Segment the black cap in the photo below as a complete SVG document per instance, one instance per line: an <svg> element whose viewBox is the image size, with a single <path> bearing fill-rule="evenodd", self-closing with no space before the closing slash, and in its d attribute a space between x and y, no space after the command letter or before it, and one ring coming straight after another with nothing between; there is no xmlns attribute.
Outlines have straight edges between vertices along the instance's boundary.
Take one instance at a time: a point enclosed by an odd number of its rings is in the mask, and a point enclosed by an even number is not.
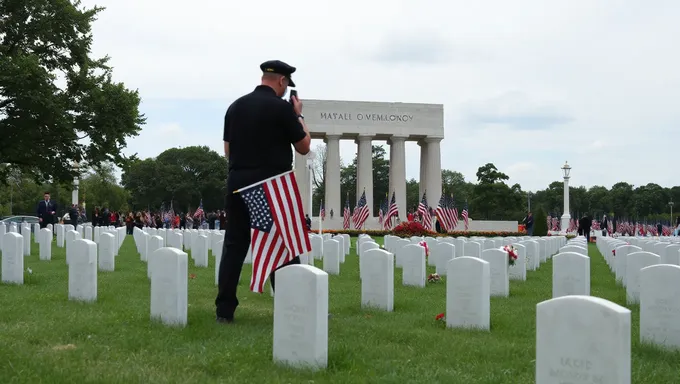
<svg viewBox="0 0 680 384"><path fill-rule="evenodd" d="M296 71L296 68L287 64L287 63L277 60L273 60L269 61L266 61L259 66L263 73L273 73L282 75L286 77L289 81L289 87L295 87L295 84L290 76Z"/></svg>

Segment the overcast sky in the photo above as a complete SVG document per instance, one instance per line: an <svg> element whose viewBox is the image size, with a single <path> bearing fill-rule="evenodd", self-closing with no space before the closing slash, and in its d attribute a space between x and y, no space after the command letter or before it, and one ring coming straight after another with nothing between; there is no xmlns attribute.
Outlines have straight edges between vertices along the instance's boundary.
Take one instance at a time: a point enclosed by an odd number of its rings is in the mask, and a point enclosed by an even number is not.
<svg viewBox="0 0 680 384"><path fill-rule="evenodd" d="M127 152L150 158L173 146L208 145L221 153L223 116L229 103L258 84L260 62L277 58L299 68L294 76L301 98L444 104L446 137L442 143L442 167L462 172L469 181L475 181L477 167L490 161L526 190L544 189L553 180L561 180L561 167L567 159L572 167L572 185L606 185L623 180L638 185L652 182L667 186L678 185L678 155L673 151L680 144L680 1L531 0L463 1L451 0L291 1L143 0L85 0L86 5L98 4L107 7L94 26L94 54L111 56L115 79L140 92L147 121L140 136L130 140ZM419 178L419 147L414 143L406 143L407 178ZM346 163L353 159L357 146L351 141L341 141L341 156Z"/></svg>

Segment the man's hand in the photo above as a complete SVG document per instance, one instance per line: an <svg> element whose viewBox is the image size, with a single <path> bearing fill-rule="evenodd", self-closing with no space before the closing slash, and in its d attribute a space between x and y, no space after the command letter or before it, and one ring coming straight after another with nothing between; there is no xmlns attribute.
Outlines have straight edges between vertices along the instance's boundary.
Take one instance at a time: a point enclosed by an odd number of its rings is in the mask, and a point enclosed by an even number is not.
<svg viewBox="0 0 680 384"><path fill-rule="evenodd" d="M303 104L302 103L298 98L297 96L293 96L292 98L294 111L295 111L296 115L302 115Z"/></svg>
<svg viewBox="0 0 680 384"><path fill-rule="evenodd" d="M42 222L44 220L41 218L39 218L39 222Z"/></svg>
<svg viewBox="0 0 680 384"><path fill-rule="evenodd" d="M55 211L52 211L51 214L54 215L55 213Z"/></svg>

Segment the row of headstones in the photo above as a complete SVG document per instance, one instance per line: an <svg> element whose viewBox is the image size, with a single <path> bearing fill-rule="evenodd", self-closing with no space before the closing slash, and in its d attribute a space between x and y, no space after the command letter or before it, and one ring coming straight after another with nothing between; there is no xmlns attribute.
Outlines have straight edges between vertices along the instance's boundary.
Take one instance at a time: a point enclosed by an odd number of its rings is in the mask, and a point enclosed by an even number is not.
<svg viewBox="0 0 680 384"><path fill-rule="evenodd" d="M407 239L387 235L384 241L384 249L395 255L395 265L403 270L403 284L411 286L424 287L427 278L425 263L435 267L437 273L443 276L447 275L447 263L452 259L464 256L469 256L484 260L490 264L491 286L491 296L509 296L509 280L526 280L526 270L537 270L541 262L545 262L567 239L563 237L533 238L504 238L486 239L448 238L414 237ZM364 274L369 273L374 276L382 271L369 270L367 265L368 257L363 257L368 250L379 249L379 245L366 235L362 235L357 240L360 263L360 276L363 282ZM518 259L513 266L508 266L508 254L500 248L505 245L512 245L517 249ZM421 245L424 241L427 245L430 255L426 257L425 248Z"/></svg>
<svg viewBox="0 0 680 384"><path fill-rule="evenodd" d="M600 298L585 296L566 296L538 303L537 310L536 383L551 383L558 379L566 380L585 377L593 382L630 382L630 311ZM328 362L328 274L317 268L305 264L288 266L277 271L277 293L274 299L274 324L273 361L297 367L319 369L327 368ZM177 250L165 249L156 250L172 265L177 265L178 273L171 275L182 277L183 283L152 281L152 316L159 318L167 324L185 324L187 320L177 322L177 317L163 317L178 307L186 311L186 296L175 301L154 303L156 295L154 288L166 293L171 287L186 286L186 269L187 255ZM447 268L452 282L469 279L466 265L485 270L488 277L488 263L475 257L463 256L449 260ZM393 259L392 253L379 249L367 250L377 258ZM461 298L462 302L471 300L469 295ZM160 311L162 303L168 311Z"/></svg>
<svg viewBox="0 0 680 384"><path fill-rule="evenodd" d="M630 310L601 298L579 295L569 295L545 301L537 305L536 342L536 383L549 383L570 381L630 383L631 344L630 339ZM300 265L286 267L277 272L277 283L281 287L274 300L274 334L273 355L274 361L298 367L325 368L328 362L328 274L311 266ZM448 261L447 270L452 278L447 279L447 292L449 283L469 278L465 265L486 271L488 277L488 263L475 257L463 256ZM454 306L457 312L470 301L471 295L465 295L459 300L461 305L451 305L447 296L447 309ZM388 259L393 255L382 249L373 249L366 251L377 257L381 255ZM570 242L568 246L580 247L586 245L581 237ZM469 326L470 322L461 319L463 325ZM314 287L310 291L300 287Z"/></svg>
<svg viewBox="0 0 680 384"><path fill-rule="evenodd" d="M644 237L625 237L616 239L607 237L598 237L596 242L599 249L616 278L617 283L626 288L626 304L639 304L640 316L640 341L667 348L680 349L680 261L677 255L680 250L680 244L673 244Z"/></svg>

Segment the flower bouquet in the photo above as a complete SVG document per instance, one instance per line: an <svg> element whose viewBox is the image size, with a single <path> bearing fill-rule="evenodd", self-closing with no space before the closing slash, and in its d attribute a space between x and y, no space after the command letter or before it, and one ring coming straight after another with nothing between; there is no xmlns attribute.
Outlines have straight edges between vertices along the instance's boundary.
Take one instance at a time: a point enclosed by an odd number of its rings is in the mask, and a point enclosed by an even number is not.
<svg viewBox="0 0 680 384"><path fill-rule="evenodd" d="M503 247L500 249L508 253L508 265L513 266L518 258L518 250L514 247L511 245L507 245Z"/></svg>
<svg viewBox="0 0 680 384"><path fill-rule="evenodd" d="M435 273L428 275L428 282L431 283L436 283L440 281L441 279L440 275L436 274L438 273Z"/></svg>
<svg viewBox="0 0 680 384"><path fill-rule="evenodd" d="M427 244L426 241L421 241L417 244L425 248L425 255L427 259L429 256L429 249Z"/></svg>
<svg viewBox="0 0 680 384"><path fill-rule="evenodd" d="M435 317L436 322L437 321L445 322L445 313L441 313L439 314Z"/></svg>

